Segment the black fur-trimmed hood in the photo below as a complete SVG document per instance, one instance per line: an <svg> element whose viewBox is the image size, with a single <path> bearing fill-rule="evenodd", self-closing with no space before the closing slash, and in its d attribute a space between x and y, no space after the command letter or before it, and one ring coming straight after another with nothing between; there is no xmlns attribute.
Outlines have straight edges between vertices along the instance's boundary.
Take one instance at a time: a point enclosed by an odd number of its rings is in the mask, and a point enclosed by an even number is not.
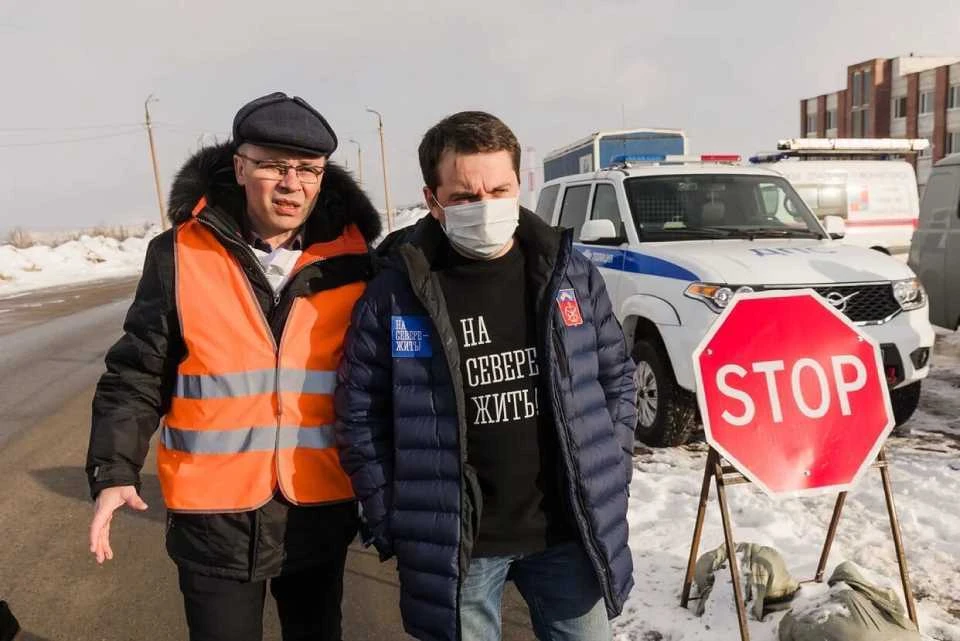
<svg viewBox="0 0 960 641"><path fill-rule="evenodd" d="M233 166L234 148L232 142L204 148L187 160L174 179L168 203L168 217L173 226L190 219L192 211L200 199L205 197L209 206L234 218L241 229L246 229L244 189L236 183ZM329 240L339 236L347 225L355 224L369 243L380 235L382 224L380 216L366 195L348 172L334 163L328 161L324 174L321 190L314 208L305 225L305 235L308 243Z"/></svg>

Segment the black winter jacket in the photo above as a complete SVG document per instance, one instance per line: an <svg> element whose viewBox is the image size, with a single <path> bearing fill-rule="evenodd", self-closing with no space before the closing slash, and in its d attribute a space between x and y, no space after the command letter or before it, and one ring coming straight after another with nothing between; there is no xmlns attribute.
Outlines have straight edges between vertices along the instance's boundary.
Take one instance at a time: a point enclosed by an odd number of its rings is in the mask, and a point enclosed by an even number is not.
<svg viewBox="0 0 960 641"><path fill-rule="evenodd" d="M124 324L124 334L106 355L106 372L100 379L93 402L92 428L86 467L93 497L106 487L141 484L140 472L159 421L169 408L179 362L186 356L175 302L174 231L169 229L150 242L141 279ZM295 507L278 495L256 511L232 514L167 514L167 550L177 565L198 573L241 580L258 580L305 569L327 560L331 546L347 545L357 528L356 501L316 507ZM169 201L169 216L173 226L188 220L201 197L207 198L207 206L198 216L233 255L243 269L278 341L294 298L373 277L372 255L339 257L308 266L298 273L276 298L245 238L246 227L244 190L235 182L231 144L203 149L187 161L175 179ZM380 215L347 172L328 162L317 203L304 228L304 246L337 238L347 224L356 224L369 243L381 233Z"/></svg>

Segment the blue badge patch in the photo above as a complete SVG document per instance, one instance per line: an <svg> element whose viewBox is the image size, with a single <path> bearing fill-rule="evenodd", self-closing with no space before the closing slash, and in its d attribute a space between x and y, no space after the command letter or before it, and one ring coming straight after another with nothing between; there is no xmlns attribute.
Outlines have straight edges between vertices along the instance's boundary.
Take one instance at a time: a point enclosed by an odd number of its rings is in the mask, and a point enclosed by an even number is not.
<svg viewBox="0 0 960 641"><path fill-rule="evenodd" d="M393 358L428 358L432 356L431 335L431 322L427 316L392 316L391 320L392 354Z"/></svg>

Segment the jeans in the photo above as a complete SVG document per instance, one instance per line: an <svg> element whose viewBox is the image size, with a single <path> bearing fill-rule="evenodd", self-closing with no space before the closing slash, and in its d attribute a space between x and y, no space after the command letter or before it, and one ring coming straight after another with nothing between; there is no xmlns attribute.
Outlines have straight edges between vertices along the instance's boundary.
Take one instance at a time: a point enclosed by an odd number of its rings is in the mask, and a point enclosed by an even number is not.
<svg viewBox="0 0 960 641"><path fill-rule="evenodd" d="M540 641L610 641L611 631L601 590L593 567L579 543L565 543L534 554L476 558L472 559L461 593L460 621L463 641L501 641L501 604L505 581L512 579L529 608L535 634Z"/></svg>

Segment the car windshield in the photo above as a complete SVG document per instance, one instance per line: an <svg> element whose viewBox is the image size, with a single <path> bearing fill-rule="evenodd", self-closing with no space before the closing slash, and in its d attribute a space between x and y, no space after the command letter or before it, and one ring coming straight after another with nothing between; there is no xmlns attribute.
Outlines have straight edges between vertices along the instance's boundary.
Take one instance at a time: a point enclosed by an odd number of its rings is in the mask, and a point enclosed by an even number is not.
<svg viewBox="0 0 960 641"><path fill-rule="evenodd" d="M788 237L821 238L826 237L813 214L785 179L760 175L689 174L685 175L635 177L626 180L624 184L632 216L641 240L677 240L736 237Z"/></svg>

